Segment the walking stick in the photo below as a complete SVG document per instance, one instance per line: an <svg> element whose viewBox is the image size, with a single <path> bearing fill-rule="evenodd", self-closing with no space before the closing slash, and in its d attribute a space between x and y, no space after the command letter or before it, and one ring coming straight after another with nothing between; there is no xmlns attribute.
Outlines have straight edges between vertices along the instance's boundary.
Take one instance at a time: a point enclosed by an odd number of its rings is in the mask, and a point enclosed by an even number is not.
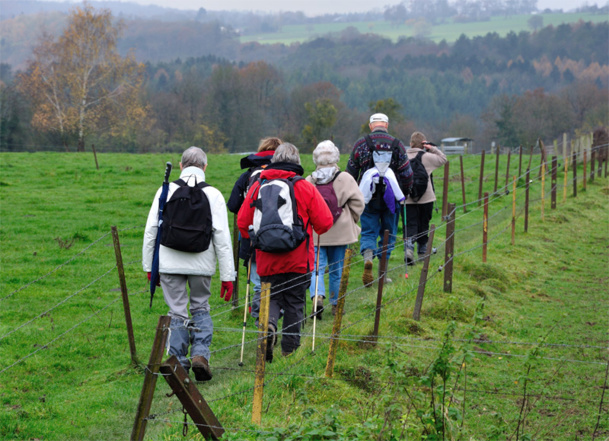
<svg viewBox="0 0 609 441"><path fill-rule="evenodd" d="M241 350L239 366L243 366L244 348L246 327L247 325L247 314L249 298L250 283L251 277L251 261L252 257L251 256L248 262L246 294L245 298L244 311L243 326L242 335Z"/></svg>
<svg viewBox="0 0 609 441"><path fill-rule="evenodd" d="M402 214L403 239L404 253L405 257L406 256L407 250L407 240L406 219L406 205L404 200ZM408 271L408 265L406 265L405 268L405 274L404 276L407 280L409 276Z"/></svg>
<svg viewBox="0 0 609 441"><path fill-rule="evenodd" d="M318 235L317 253L316 260L316 268L315 281L316 279L315 288L315 294L313 300L313 327L312 348L312 352L314 352L315 346L316 322L317 314L317 298L318 294L319 274L319 266L320 244L320 235Z"/></svg>

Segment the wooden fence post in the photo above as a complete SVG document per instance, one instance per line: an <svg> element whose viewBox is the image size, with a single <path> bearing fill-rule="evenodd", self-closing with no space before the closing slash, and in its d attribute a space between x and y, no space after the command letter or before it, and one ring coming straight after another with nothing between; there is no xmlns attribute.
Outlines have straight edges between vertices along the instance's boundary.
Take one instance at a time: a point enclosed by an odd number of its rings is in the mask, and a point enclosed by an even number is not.
<svg viewBox="0 0 609 441"><path fill-rule="evenodd" d="M147 421L151 406L159 370L170 327L171 318L168 316L160 316L158 323L150 357L145 374L144 382L137 409L135 421L131 436L131 441L139 441L143 440L145 433Z"/></svg>
<svg viewBox="0 0 609 441"><path fill-rule="evenodd" d="M500 152L500 145L497 145L496 150L496 157L495 172L494 187L494 191L493 191L496 195L498 187L499 170Z"/></svg>
<svg viewBox="0 0 609 441"><path fill-rule="evenodd" d="M530 170L527 168L525 175L526 184L525 189L525 210L524 229L524 233L528 232L528 226L529 208L529 204L530 182Z"/></svg>
<svg viewBox="0 0 609 441"><path fill-rule="evenodd" d="M508 190L510 171L510 170L511 150L512 149L508 150L507 163L506 171L505 188L505 193L506 195L509 194L509 188Z"/></svg>
<svg viewBox="0 0 609 441"><path fill-rule="evenodd" d="M93 151L96 167L96 169L99 170L99 166L97 156L96 154L96 150L94 144L92 144L92 153Z"/></svg>
<svg viewBox="0 0 609 441"><path fill-rule="evenodd" d="M111 228L117 266L124 311L128 336L129 345L132 363L135 365L140 364L136 354L136 348L129 303L128 292L125 277L121 251L117 227L113 225Z"/></svg>
<svg viewBox="0 0 609 441"><path fill-rule="evenodd" d="M591 150L591 155L590 153L591 158L590 165L591 163L590 172L590 180L591 184L594 180L595 176L595 168L596 156L596 152L595 150Z"/></svg>
<svg viewBox="0 0 609 441"><path fill-rule="evenodd" d="M514 175L513 180L513 187L512 208L512 224L511 241L512 245L515 245L515 236L516 214L516 192L517 184L516 186L517 179Z"/></svg>
<svg viewBox="0 0 609 441"><path fill-rule="evenodd" d="M564 173L563 196L563 202L565 202L567 197L568 175L568 167L569 161L567 143L567 134L563 132L563 153L564 169Z"/></svg>
<svg viewBox="0 0 609 441"><path fill-rule="evenodd" d="M442 215L443 219L446 215L448 200L449 178L450 178L449 173L449 168L450 162L447 161L444 165L444 175L443 190L442 213Z"/></svg>
<svg viewBox="0 0 609 441"><path fill-rule="evenodd" d="M172 355L169 359L164 362L160 367L160 371L171 388L182 404L187 413L188 413L199 431L205 439L219 440L224 433L224 429L215 415L197 388L190 379L186 371L182 366L176 356Z"/></svg>
<svg viewBox="0 0 609 441"><path fill-rule="evenodd" d="M430 257L432 252L434 233L435 235L435 226L433 223L430 227L430 231L429 240L427 246L427 250L423 264L417 293L413 315L413 319L419 321L422 307L423 300L427 279Z"/></svg>
<svg viewBox="0 0 609 441"><path fill-rule="evenodd" d="M261 421L262 405L264 389L265 368L268 336L269 310L271 291L271 285L268 283L261 283L261 297L259 317L259 326L255 375L255 384L252 411L252 423L260 425Z"/></svg>
<svg viewBox="0 0 609 441"><path fill-rule="evenodd" d="M523 148L521 144L519 147L519 163L518 176L519 178L522 174L522 158Z"/></svg>
<svg viewBox="0 0 609 441"><path fill-rule="evenodd" d="M552 159L551 190L551 208L552 210L556 209L557 186L557 169L558 165L557 160L557 156L553 156Z"/></svg>
<svg viewBox="0 0 609 441"><path fill-rule="evenodd" d="M488 215L489 193L485 191L484 198L484 203L483 226L483 238L482 259L483 263L487 263L487 257L488 235Z"/></svg>
<svg viewBox="0 0 609 441"><path fill-rule="evenodd" d="M583 191L586 191L587 189L587 151L588 150L584 149L583 154Z"/></svg>
<svg viewBox="0 0 609 441"><path fill-rule="evenodd" d="M464 156L460 155L460 160L461 180L462 195L463 205L463 212L466 213L467 211L466 202L465 183L464 170L463 161L463 157Z"/></svg>
<svg viewBox="0 0 609 441"><path fill-rule="evenodd" d="M540 205L541 215L541 220L544 221L544 216L545 194L545 163L544 161L541 165L541 201Z"/></svg>
<svg viewBox="0 0 609 441"><path fill-rule="evenodd" d="M445 254L444 275L444 287L443 285L444 292L451 293L452 291L453 262L454 254L454 242L455 218L456 204L448 204L446 239Z"/></svg>
<svg viewBox="0 0 609 441"><path fill-rule="evenodd" d="M381 259L379 270L379 275L377 297L374 328L372 335L374 341L376 341L380 325L380 319L382 304L383 290L387 267L387 256L389 237L389 230L385 230L384 233L382 250Z"/></svg>
<svg viewBox="0 0 609 441"><path fill-rule="evenodd" d="M478 206L480 206L482 202L482 196L483 184L484 172L485 152L486 151L482 150L481 157L480 172L479 183L478 202Z"/></svg>
<svg viewBox="0 0 609 441"><path fill-rule="evenodd" d="M577 153L573 152L572 151L572 155L573 165L572 167L573 171L573 196L577 198Z"/></svg>
<svg viewBox="0 0 609 441"><path fill-rule="evenodd" d="M334 320L332 334L330 341L327 364L325 371L325 376L332 379L333 375L334 366L342 322L342 317L344 313L344 306L348 283L352 253L352 249L347 249L345 255L337 304Z"/></svg>

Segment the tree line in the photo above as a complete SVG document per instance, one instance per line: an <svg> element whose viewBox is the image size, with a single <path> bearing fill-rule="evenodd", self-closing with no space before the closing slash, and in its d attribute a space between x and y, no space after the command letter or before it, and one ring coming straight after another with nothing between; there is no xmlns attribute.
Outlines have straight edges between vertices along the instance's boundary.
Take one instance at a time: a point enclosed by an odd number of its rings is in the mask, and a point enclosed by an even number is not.
<svg viewBox="0 0 609 441"><path fill-rule="evenodd" d="M237 152L254 150L260 137L276 135L295 143L306 152L322 139L331 138L346 152L359 135L370 111L383 111L391 117L390 131L406 140L415 129L424 131L435 142L446 136L467 136L484 145L494 141L507 146L530 145L539 137L549 140L573 129L588 130L608 123L608 23L582 23L546 27L537 32L511 33L504 38L493 33L471 39L463 36L453 44L410 38L395 42L351 29L302 44L265 46L252 43L231 47L240 63L215 55L174 59L170 62L138 63L135 56L119 56L121 28L106 10L97 10L88 5L74 10L61 37L41 39L24 71L15 72L6 64L0 65L0 149L7 151L29 151L51 149L81 150L93 142L98 150L140 152L180 150L189 145L199 145L212 152ZM224 30L218 27L213 42L222 43Z"/></svg>

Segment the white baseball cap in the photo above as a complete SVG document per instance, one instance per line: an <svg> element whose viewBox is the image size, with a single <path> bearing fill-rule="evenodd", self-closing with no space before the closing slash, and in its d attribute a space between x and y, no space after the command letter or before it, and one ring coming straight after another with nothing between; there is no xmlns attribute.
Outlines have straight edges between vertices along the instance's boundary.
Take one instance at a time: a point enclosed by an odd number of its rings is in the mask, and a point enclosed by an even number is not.
<svg viewBox="0 0 609 441"><path fill-rule="evenodd" d="M388 123L388 116L382 113L377 113L370 116L370 124L372 124L374 122L381 122Z"/></svg>

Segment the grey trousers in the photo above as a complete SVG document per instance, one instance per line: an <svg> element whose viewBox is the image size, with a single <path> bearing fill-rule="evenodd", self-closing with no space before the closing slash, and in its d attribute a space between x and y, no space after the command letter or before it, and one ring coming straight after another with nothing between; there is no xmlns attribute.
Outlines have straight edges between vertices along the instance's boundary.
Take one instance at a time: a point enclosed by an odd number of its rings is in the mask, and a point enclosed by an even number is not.
<svg viewBox="0 0 609 441"><path fill-rule="evenodd" d="M171 318L171 332L169 340L170 349L169 353L177 356L180 362L187 370L190 366L190 362L188 358L188 349L191 345L191 357L201 355L209 361L210 355L210 347L213 334L213 325L209 310L209 300L211 293L210 289L211 277L190 275L160 274L160 280L164 297L169 309L168 314ZM190 296L187 291L187 283L190 289ZM189 320L189 311L192 316Z"/></svg>

